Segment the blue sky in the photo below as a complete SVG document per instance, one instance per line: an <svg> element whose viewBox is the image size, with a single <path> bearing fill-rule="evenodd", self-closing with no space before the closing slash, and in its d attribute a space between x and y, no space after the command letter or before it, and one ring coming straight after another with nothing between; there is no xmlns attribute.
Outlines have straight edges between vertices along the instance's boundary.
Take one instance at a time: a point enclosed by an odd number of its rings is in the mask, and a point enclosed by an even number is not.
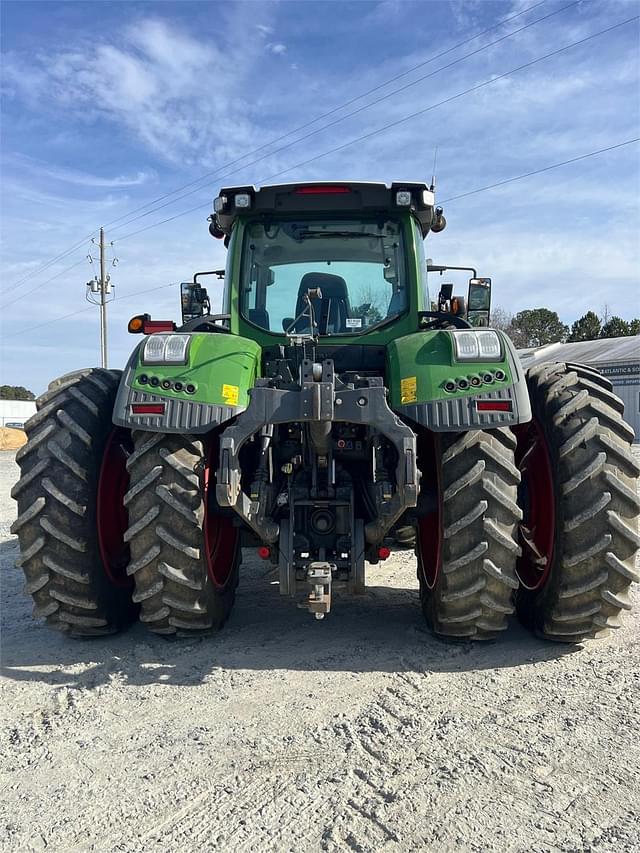
<svg viewBox="0 0 640 853"><path fill-rule="evenodd" d="M85 308L84 284L94 274L86 255L95 252L88 241L40 273L42 265L105 223L119 263L111 272L117 296L109 311L110 365L122 366L135 340L126 334L126 319L143 310L157 317L178 317L178 288L160 286L189 279L194 271L224 265L224 249L208 236L206 217L220 185L304 179L429 180L437 144L438 197L442 199L640 136L638 22L627 24L381 132L375 130L639 13L636 2L601 2L527 2L400 2L80 2L4 2L2 6L3 104L0 320L2 336L0 381L42 390L55 375L99 361L97 308L55 323L51 320ZM521 181L445 204L448 230L427 240L427 254L439 263L471 265L494 279L494 303L512 311L544 305L557 311L567 323L590 309L631 317L640 314L640 146L635 144ZM266 144L503 20L528 9L525 13L271 147ZM215 173L188 195L128 225L125 214L209 172ZM325 129L324 125L428 74L427 78ZM197 205L200 209L134 236L130 233ZM302 166L297 165L365 134L370 138ZM545 19L489 47L490 43L549 14ZM479 48L484 49L442 71L437 70ZM302 136L308 137L280 152L274 150Z"/></svg>

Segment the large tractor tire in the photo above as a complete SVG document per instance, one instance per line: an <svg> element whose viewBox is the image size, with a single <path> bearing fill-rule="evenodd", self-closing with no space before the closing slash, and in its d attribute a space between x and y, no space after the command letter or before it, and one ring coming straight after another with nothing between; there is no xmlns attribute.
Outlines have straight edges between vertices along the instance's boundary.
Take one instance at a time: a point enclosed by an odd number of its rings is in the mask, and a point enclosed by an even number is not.
<svg viewBox="0 0 640 853"><path fill-rule="evenodd" d="M519 536L523 552L516 568L521 583L516 605L521 620L538 634L552 640L573 643L609 633L608 629L620 627L620 612L631 608L628 592L631 583L640 579L634 563L640 542L638 534L639 499L636 485L640 469L630 453L634 432L622 418L623 402L612 393L611 383L593 369L581 365L558 363L532 367L526 376L534 415L531 423L518 428L517 463L522 475L520 503L525 512Z"/></svg>
<svg viewBox="0 0 640 853"><path fill-rule="evenodd" d="M27 443L15 454L22 476L11 491L18 504L18 516L11 529L18 534L21 554L18 562L27 577L25 591L34 598L34 617L43 617L49 625L75 636L85 637L112 633L136 617L136 609L131 600L131 582L125 574L130 552L123 538L127 523L123 502L127 481L125 462L130 448L130 434L113 426L111 417L121 372L95 368L70 373L54 381L37 401L37 413L26 423Z"/></svg>
<svg viewBox="0 0 640 853"><path fill-rule="evenodd" d="M241 553L238 528L232 526L232 519L218 512L214 496L208 493L215 474L215 463L201 438L187 435L170 435L134 431L134 450L127 463L130 479L130 488L125 498L130 524L125 536L131 547L131 562L127 569L135 584L134 601L141 605L141 619L152 632L167 635L193 635L209 633L221 628L230 613L235 597Z"/></svg>
<svg viewBox="0 0 640 853"><path fill-rule="evenodd" d="M516 560L520 550L516 540L518 524L522 516L516 501L520 475L514 461L515 437L509 429L502 428L489 431L473 430L463 434L434 436L423 435L419 444L420 464L425 489L436 483L432 500L426 500L418 518L417 556L422 608L427 624L434 633L442 637L469 640L490 640L507 627L507 618L514 610L514 592L518 585L515 572Z"/></svg>

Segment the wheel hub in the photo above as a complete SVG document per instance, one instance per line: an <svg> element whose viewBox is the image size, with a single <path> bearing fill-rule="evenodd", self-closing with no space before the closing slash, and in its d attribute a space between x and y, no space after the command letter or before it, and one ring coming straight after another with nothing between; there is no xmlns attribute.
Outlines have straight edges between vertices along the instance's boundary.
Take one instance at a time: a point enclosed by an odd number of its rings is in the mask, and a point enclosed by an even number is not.
<svg viewBox="0 0 640 853"><path fill-rule="evenodd" d="M518 443L516 453L516 464L521 473L520 504L523 510L523 519L519 526L519 543L523 552L517 562L516 572L522 585L532 591L541 589L548 579L554 551L555 525L555 493L552 466L543 429L539 421L534 418L531 422L516 428Z"/></svg>
<svg viewBox="0 0 640 853"><path fill-rule="evenodd" d="M117 586L126 587L131 586L131 581L126 572L130 557L130 548L123 538L128 526L128 514L123 500L130 482L125 463L132 450L131 433L126 429L114 428L107 438L98 480L96 514L96 521L99 549L104 569L110 581Z"/></svg>

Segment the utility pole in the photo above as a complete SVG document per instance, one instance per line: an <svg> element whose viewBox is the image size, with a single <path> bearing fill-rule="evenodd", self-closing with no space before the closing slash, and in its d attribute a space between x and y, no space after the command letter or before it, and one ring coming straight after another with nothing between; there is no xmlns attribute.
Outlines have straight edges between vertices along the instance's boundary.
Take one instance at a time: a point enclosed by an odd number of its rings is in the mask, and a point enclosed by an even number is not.
<svg viewBox="0 0 640 853"><path fill-rule="evenodd" d="M98 243L100 256L99 261L99 274L94 275L93 279L87 283L86 299L91 303L98 305L100 310L100 342L101 366L106 369L108 364L107 329L107 305L113 295L110 275L106 272L108 260L107 255L107 247L105 240L104 228L101 226ZM90 253L87 258L93 266L94 260ZM112 259L112 265L116 265L118 259ZM92 243L97 243L94 237Z"/></svg>
<svg viewBox="0 0 640 853"><path fill-rule="evenodd" d="M102 226L100 229L100 311L101 333L101 366L106 369L108 365L107 344L107 308L106 295L107 284L106 267L105 250L104 229Z"/></svg>

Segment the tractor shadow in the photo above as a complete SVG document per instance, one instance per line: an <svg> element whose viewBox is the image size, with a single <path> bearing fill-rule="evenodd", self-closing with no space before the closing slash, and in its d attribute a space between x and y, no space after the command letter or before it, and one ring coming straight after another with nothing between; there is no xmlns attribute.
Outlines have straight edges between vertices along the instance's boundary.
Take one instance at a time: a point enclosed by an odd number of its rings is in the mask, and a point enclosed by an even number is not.
<svg viewBox="0 0 640 853"><path fill-rule="evenodd" d="M200 639L169 640L151 635L139 622L117 636L75 641L47 628L42 621L32 620L30 599L22 593L23 573L14 567L17 551L17 539L0 542L2 639L0 657L2 675L10 680L43 682L49 685L91 689L116 680L125 685L197 685L206 683L222 671L241 671L380 672L450 673L529 666L579 652L582 647L560 645L538 640L514 621L505 635L493 643L443 643L425 629L416 590L385 585L371 586L363 596L335 595L332 613L322 621L314 620L306 610L297 609L294 601L279 596L277 581L263 563L245 562L235 606L227 625L219 635Z"/></svg>

